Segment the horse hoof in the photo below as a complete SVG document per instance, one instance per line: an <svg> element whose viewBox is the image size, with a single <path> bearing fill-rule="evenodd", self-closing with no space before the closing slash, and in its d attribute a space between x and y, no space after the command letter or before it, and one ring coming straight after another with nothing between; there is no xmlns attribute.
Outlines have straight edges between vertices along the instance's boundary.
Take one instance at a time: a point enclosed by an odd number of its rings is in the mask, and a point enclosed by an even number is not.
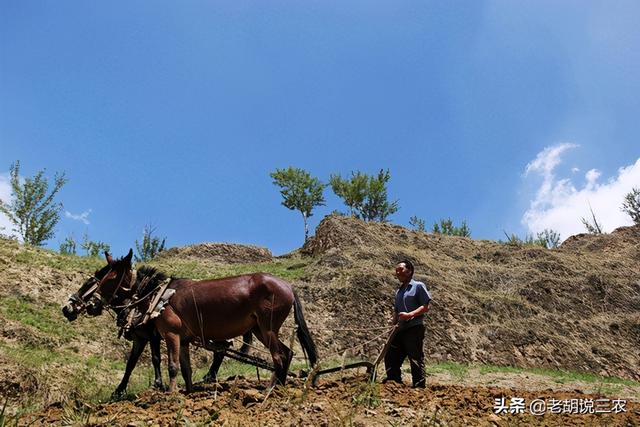
<svg viewBox="0 0 640 427"><path fill-rule="evenodd" d="M154 383L153 388L157 390L165 392L168 390L168 386L167 386L160 382L161 383Z"/></svg>
<svg viewBox="0 0 640 427"><path fill-rule="evenodd" d="M111 400L121 400L125 395L125 390L115 390L111 395Z"/></svg>
<svg viewBox="0 0 640 427"><path fill-rule="evenodd" d="M217 380L218 379L214 376L205 375L197 384L208 384L215 383Z"/></svg>

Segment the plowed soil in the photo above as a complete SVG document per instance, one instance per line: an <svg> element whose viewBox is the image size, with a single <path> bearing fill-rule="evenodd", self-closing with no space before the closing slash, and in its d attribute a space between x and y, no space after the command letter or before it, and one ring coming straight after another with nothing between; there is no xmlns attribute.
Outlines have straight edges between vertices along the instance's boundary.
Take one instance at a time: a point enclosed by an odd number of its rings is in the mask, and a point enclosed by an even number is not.
<svg viewBox="0 0 640 427"><path fill-rule="evenodd" d="M411 425L476 426L536 425L553 426L578 425L634 426L640 424L640 403L627 401L621 413L576 414L558 403L553 414L550 406L540 416L530 413L529 405L536 399L541 399L551 406L552 399L562 402L573 399L596 402L598 411L613 409L612 401L598 401L602 396L577 391L527 390L499 387L447 385L430 383L426 389L414 389L394 383L370 384L365 376L352 375L339 379L322 380L316 387L307 387L301 379L267 394L266 382L234 379L208 386L187 396L150 390L131 400L92 406L80 404L55 405L42 412L25 417L19 423L37 426L66 424L148 426L196 425L260 425L283 426L315 425L320 426L344 425L365 426ZM495 401L504 397L508 406L511 398L523 398L525 406L523 413L496 413Z"/></svg>

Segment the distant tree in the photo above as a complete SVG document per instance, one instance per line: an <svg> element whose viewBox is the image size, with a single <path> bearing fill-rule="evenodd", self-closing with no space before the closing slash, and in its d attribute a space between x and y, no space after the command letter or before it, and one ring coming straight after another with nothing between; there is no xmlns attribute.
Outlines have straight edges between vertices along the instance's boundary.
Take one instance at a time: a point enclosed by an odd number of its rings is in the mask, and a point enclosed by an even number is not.
<svg viewBox="0 0 640 427"><path fill-rule="evenodd" d="M370 176L359 171L351 173L351 180L344 179L339 175L331 175L330 180L330 184L335 194L343 199L344 203L349 207L351 215L366 221L376 221L385 222L387 218L398 210L398 201L389 202L387 192L387 184L390 179L390 174L389 170L385 171L381 169L376 176Z"/></svg>
<svg viewBox="0 0 640 427"><path fill-rule="evenodd" d="M291 210L296 210L300 212L303 218L304 228L304 238L306 242L308 238L308 220L313 214L313 209L317 206L321 206L325 204L325 200L323 194L326 185L316 178L311 176L307 171L299 168L294 168L290 166L286 169L278 169L270 174L274 184L281 188L280 192L283 198L282 205Z"/></svg>
<svg viewBox="0 0 640 427"><path fill-rule="evenodd" d="M389 203L387 193L387 183L390 178L390 174L389 170L385 171L381 169L377 176L373 176L369 178L369 184L366 199L362 210L364 219L368 221L376 221L385 222L387 218L398 210L398 200Z"/></svg>
<svg viewBox="0 0 640 427"><path fill-rule="evenodd" d="M71 236L66 237L64 241L60 244L60 248L59 250L61 254L68 255L76 255L77 253L77 243L73 235L69 235Z"/></svg>
<svg viewBox="0 0 640 427"><path fill-rule="evenodd" d="M545 229L541 232L537 233L537 241L540 245L550 249L558 247L560 243L561 237L559 233L551 229Z"/></svg>
<svg viewBox="0 0 640 427"><path fill-rule="evenodd" d="M135 257L135 262L147 262L151 260L159 253L165 249L165 245L166 237L161 239L153 234L156 232L155 227L151 227L150 225L144 225L142 243L137 240L135 242L136 249L138 253Z"/></svg>
<svg viewBox="0 0 640 427"><path fill-rule="evenodd" d="M349 215L360 218L365 199L367 196L367 190L369 178L367 175L358 171L357 173L351 172L351 180L344 179L339 175L331 175L329 183L334 193L343 200L349 209Z"/></svg>
<svg viewBox="0 0 640 427"><path fill-rule="evenodd" d="M520 238L517 234L513 233L509 235L505 230L504 234L508 237L506 242L498 241L513 246L534 246L547 247L545 242L538 237L534 237L533 234L526 234L524 238Z"/></svg>
<svg viewBox="0 0 640 427"><path fill-rule="evenodd" d="M640 189L634 187L630 192L626 194L622 206L621 210L629 215L634 223L636 225L640 224Z"/></svg>
<svg viewBox="0 0 640 427"><path fill-rule="evenodd" d="M410 217L409 221L409 225L415 229L416 230L421 232L425 232L426 230L425 224L425 220L418 217L414 215L414 216Z"/></svg>
<svg viewBox="0 0 640 427"><path fill-rule="evenodd" d="M558 247L560 242L560 234L552 229L546 229L534 235L528 232L523 239L513 233L509 235L505 230L504 234L508 237L506 242L500 241L499 242L514 246L537 246L550 249Z"/></svg>
<svg viewBox="0 0 640 427"><path fill-rule="evenodd" d="M469 237L472 235L470 229L464 220L463 220L461 225L458 227L455 226L450 218L447 219L442 219L438 222L435 222L432 229L433 233L437 234L441 234L454 236Z"/></svg>
<svg viewBox="0 0 640 427"><path fill-rule="evenodd" d="M590 205L590 211L592 218L591 220L586 219L582 216L581 221L589 234L603 234L601 223L598 222L596 217Z"/></svg>
<svg viewBox="0 0 640 427"><path fill-rule="evenodd" d="M53 189L48 193L49 183L44 174L45 170L38 171L35 176L24 178L24 182L20 184L20 164L17 160L10 168L10 182L12 193L12 201L0 200L0 209L16 227L13 231L17 232L26 244L39 246L55 235L54 229L60 218L59 212L62 208L62 203L55 203L54 198L61 188L66 184L67 180L64 173L55 175Z"/></svg>
<svg viewBox="0 0 640 427"><path fill-rule="evenodd" d="M93 257L97 256L101 253L110 251L110 245L103 242L90 240L88 235L86 232L83 237L83 241L81 244L81 248L86 251L86 256Z"/></svg>

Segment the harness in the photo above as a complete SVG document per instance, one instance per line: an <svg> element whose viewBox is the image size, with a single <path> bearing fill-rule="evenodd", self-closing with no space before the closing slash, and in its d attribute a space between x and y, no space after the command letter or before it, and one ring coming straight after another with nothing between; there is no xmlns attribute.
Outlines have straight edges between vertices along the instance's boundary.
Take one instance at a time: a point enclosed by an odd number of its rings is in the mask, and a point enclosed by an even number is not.
<svg viewBox="0 0 640 427"><path fill-rule="evenodd" d="M136 293L133 297L131 302L122 306L112 307L113 308L128 310L126 317L122 323L119 333L119 337L124 334L126 339L133 329L138 327L143 326L160 315L168 303L170 299L175 293L175 289L167 289L172 280L171 278L167 278L155 289L141 297ZM142 289L153 279L154 275L151 275L144 278L138 287L138 290ZM141 302L151 298L148 308L143 314L140 308Z"/></svg>

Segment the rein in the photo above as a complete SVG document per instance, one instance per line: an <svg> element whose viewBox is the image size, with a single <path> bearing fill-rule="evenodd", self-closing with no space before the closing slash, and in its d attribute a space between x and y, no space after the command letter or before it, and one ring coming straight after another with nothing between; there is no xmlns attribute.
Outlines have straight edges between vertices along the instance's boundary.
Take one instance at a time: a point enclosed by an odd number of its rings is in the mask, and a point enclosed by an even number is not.
<svg viewBox="0 0 640 427"><path fill-rule="evenodd" d="M133 299L135 300L130 303L117 306L108 306L114 310L127 309L136 306L145 300L152 296L157 289L153 289L141 298L136 300L137 295L134 295ZM151 280L156 274L146 277L145 277L138 287L138 289L143 289Z"/></svg>

